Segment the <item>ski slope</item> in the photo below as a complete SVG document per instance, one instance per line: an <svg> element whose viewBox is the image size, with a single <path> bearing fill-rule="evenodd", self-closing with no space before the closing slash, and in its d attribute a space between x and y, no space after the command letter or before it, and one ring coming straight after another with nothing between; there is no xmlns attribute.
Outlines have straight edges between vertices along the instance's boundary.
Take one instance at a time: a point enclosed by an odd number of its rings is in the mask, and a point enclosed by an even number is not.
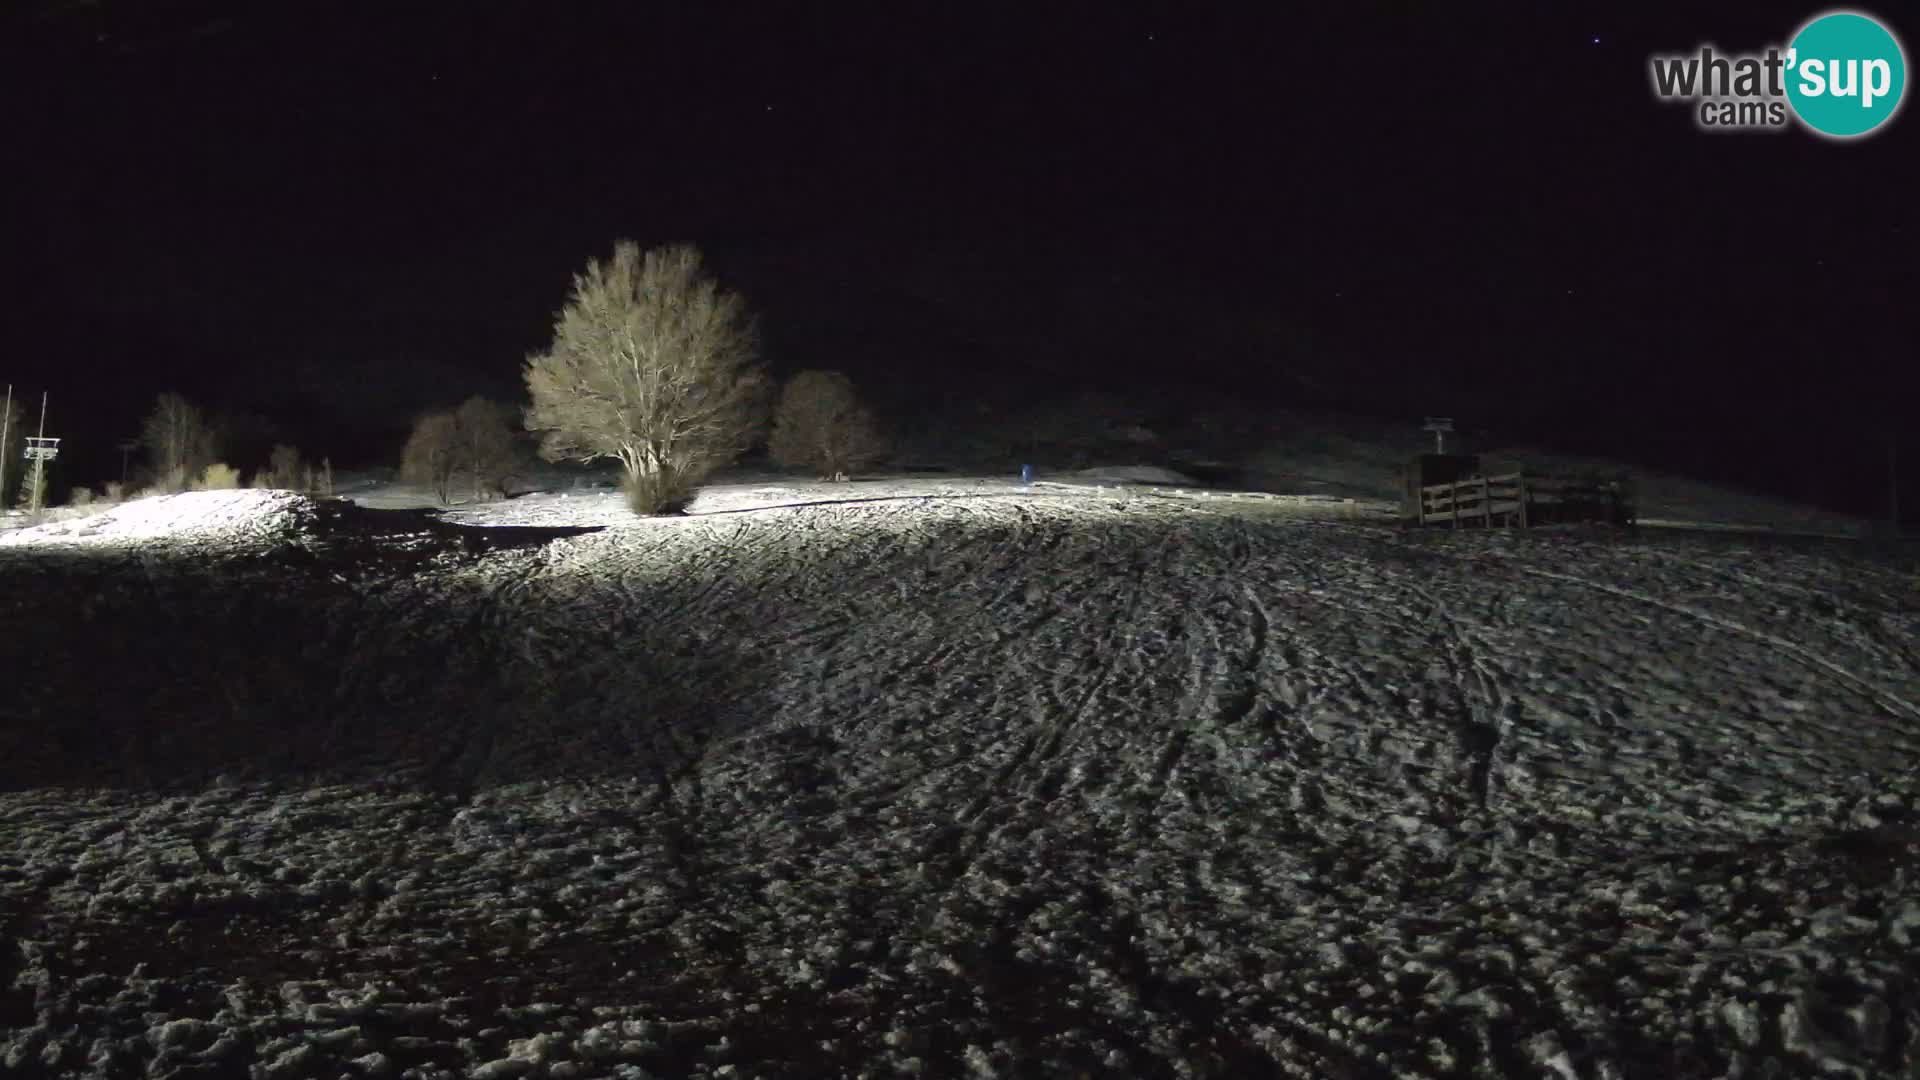
<svg viewBox="0 0 1920 1080"><path fill-rule="evenodd" d="M0 1072L161 1077L231 1069L263 1076L852 1076L1515 1077L1902 1076L1920 1061L1920 566L1849 542L1657 531L1407 532L1353 507L953 481L716 490L680 519L633 519L612 493L551 494L442 512L370 509L270 492L199 493L0 537L11 682L0 711L0 913Z"/></svg>

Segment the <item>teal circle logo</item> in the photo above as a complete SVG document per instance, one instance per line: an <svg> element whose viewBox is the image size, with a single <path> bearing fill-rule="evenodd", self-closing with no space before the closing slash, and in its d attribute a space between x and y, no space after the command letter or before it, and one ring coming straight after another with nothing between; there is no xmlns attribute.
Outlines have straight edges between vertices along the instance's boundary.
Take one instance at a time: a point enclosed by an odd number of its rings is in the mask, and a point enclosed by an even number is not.
<svg viewBox="0 0 1920 1080"><path fill-rule="evenodd" d="M1852 12L1835 12L1819 16L1802 27L1789 46L1787 92L1789 103L1802 122L1820 134L1838 138L1848 138L1867 134L1882 125L1898 111L1905 89L1905 55L1893 34L1875 18Z"/></svg>

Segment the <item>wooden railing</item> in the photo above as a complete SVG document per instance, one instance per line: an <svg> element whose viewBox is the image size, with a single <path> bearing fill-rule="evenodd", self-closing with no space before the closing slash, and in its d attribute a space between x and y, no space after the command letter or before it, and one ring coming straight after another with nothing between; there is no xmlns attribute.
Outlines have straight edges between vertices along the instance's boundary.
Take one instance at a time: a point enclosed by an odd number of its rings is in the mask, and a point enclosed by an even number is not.
<svg viewBox="0 0 1920 1080"><path fill-rule="evenodd" d="M1476 524L1491 527L1495 522L1522 527L1559 521L1600 520L1616 524L1632 524L1634 514L1625 478L1602 480L1574 480L1515 472L1491 477L1481 476L1421 488L1420 524L1449 523L1453 525Z"/></svg>

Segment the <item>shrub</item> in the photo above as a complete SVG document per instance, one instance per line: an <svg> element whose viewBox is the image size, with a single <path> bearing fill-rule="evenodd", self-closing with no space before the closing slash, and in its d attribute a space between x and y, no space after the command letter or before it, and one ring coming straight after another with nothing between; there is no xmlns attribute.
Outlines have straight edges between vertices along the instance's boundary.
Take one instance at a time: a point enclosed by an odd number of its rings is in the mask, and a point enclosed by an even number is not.
<svg viewBox="0 0 1920 1080"><path fill-rule="evenodd" d="M880 460L885 448L871 413L860 403L849 378L837 371L805 371L793 377L784 388L774 413L768 452L775 462L787 467L810 468L829 479L844 479L847 474Z"/></svg>
<svg viewBox="0 0 1920 1080"><path fill-rule="evenodd" d="M590 259L557 317L551 347L530 357L522 371L531 397L525 427L542 433L541 454L550 461L619 459L625 471L629 506L642 515L683 508L700 480L744 451L764 424L765 379L757 365L757 331L740 295L722 290L702 272L700 252L688 246L643 252L633 241L621 241L609 260Z"/></svg>
<svg viewBox="0 0 1920 1080"><path fill-rule="evenodd" d="M107 503L116 504L123 502L127 496L127 488L125 483L121 481L109 481L103 487L100 498Z"/></svg>
<svg viewBox="0 0 1920 1080"><path fill-rule="evenodd" d="M236 489L240 487L240 475L237 469L227 464L215 462L205 467L193 486L195 490L203 491Z"/></svg>
<svg viewBox="0 0 1920 1080"><path fill-rule="evenodd" d="M177 466L157 473L146 490L150 494L169 494L188 490L190 477L184 467Z"/></svg>
<svg viewBox="0 0 1920 1080"><path fill-rule="evenodd" d="M95 493L89 488L76 486L69 495L69 505L76 508L85 508L91 506L95 500Z"/></svg>
<svg viewBox="0 0 1920 1080"><path fill-rule="evenodd" d="M286 444L276 444L269 455L269 471L272 481L272 487L285 490L302 490L304 472L301 455L298 449Z"/></svg>

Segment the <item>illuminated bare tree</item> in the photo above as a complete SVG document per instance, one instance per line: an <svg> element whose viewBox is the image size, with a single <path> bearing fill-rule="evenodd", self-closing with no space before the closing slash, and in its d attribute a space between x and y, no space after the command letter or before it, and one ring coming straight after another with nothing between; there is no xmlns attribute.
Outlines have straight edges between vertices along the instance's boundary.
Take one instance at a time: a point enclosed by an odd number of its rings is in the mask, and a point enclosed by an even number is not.
<svg viewBox="0 0 1920 1080"><path fill-rule="evenodd" d="M526 411L526 428L542 433L541 454L549 460L619 460L624 469L630 506L641 515L681 509L703 477L738 457L764 424L765 379L757 365L757 332L743 300L703 274L699 251L685 246L643 251L631 241L621 241L608 260L593 259L575 278L570 298L557 316L552 346L528 359L523 373L533 403Z"/></svg>
<svg viewBox="0 0 1920 1080"><path fill-rule="evenodd" d="M837 371L804 371L788 381L775 408L768 448L773 461L788 467L810 468L826 479L845 479L848 474L878 461L886 448L871 414L860 402L849 377Z"/></svg>

